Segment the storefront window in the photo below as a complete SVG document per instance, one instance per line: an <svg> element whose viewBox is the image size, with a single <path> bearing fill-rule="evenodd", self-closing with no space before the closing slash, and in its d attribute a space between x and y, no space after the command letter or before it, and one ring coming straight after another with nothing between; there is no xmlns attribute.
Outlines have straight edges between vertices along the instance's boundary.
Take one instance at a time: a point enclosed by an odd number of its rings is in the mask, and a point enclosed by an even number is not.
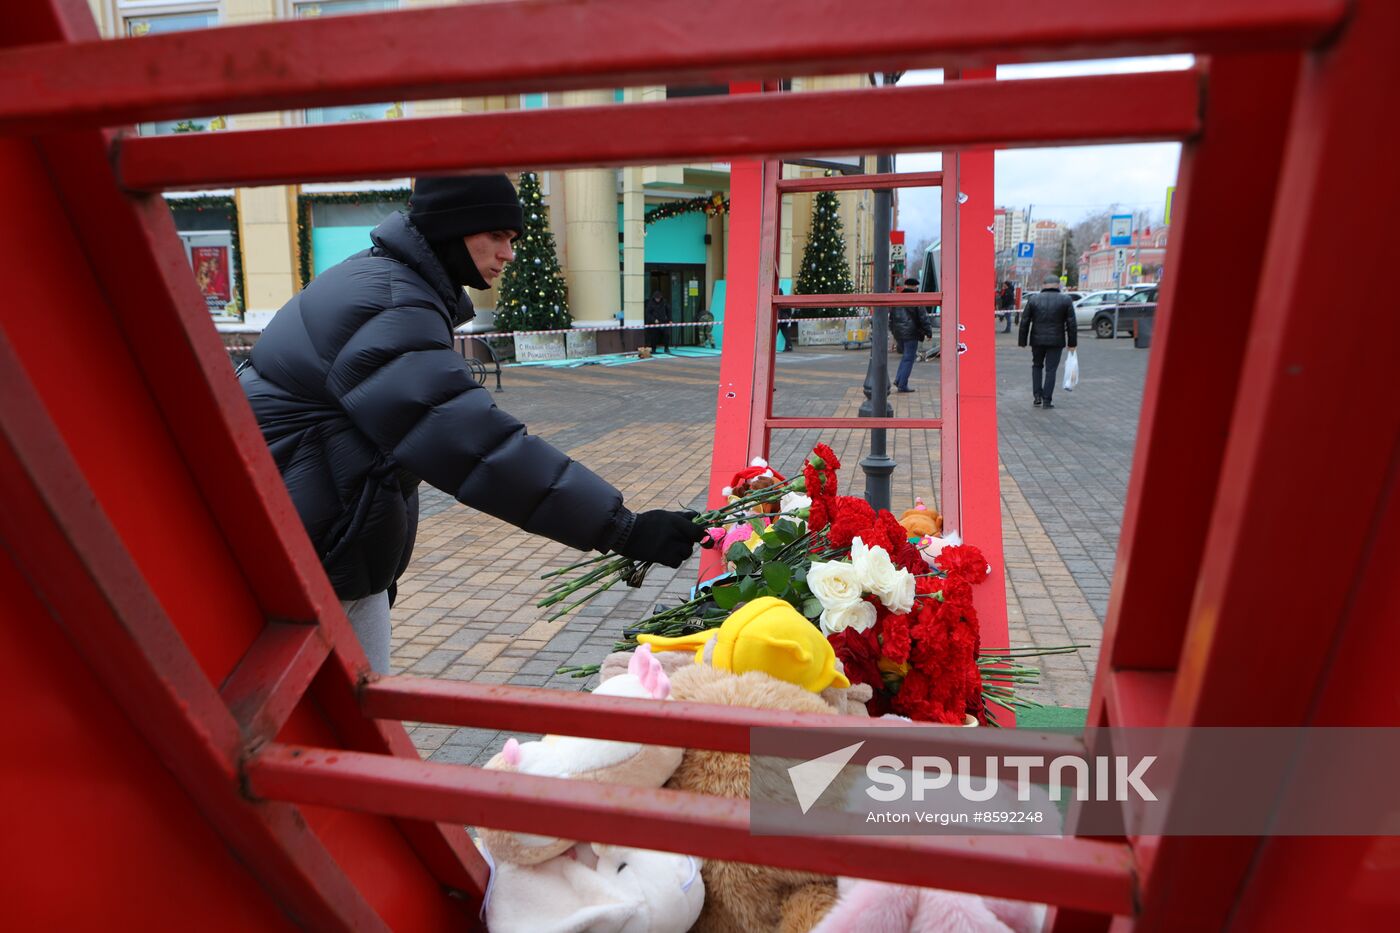
<svg viewBox="0 0 1400 933"><path fill-rule="evenodd" d="M166 12L135 13L135 4L122 4L123 36L135 38L164 33L208 28L217 25L219 16L215 9L189 11L190 4L172 4L180 9ZM176 120L151 122L139 124L138 131L141 135L160 135L184 132L196 132L224 129L226 125L225 117L202 117ZM150 9L151 4L144 4L141 9Z"/></svg>
<svg viewBox="0 0 1400 933"><path fill-rule="evenodd" d="M304 110L304 119L306 124L329 124L356 121L399 118L405 115L404 105L398 102L310 108ZM395 10L399 5L398 0L321 0L321 2L298 2L294 4L294 14L298 19Z"/></svg>
<svg viewBox="0 0 1400 933"><path fill-rule="evenodd" d="M403 202L371 202L354 204L342 203L313 203L311 207L313 270L316 274L371 246L370 232L384 220L404 208Z"/></svg>
<svg viewBox="0 0 1400 933"><path fill-rule="evenodd" d="M236 320L241 318L241 312L236 231L237 223L231 198L217 197L169 198L173 219L185 253L210 314L219 319Z"/></svg>

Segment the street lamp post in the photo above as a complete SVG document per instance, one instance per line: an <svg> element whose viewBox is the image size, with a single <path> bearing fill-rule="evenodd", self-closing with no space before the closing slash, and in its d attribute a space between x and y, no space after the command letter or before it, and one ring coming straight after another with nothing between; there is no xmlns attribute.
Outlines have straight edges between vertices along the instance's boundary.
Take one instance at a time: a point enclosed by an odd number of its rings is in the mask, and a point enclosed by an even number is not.
<svg viewBox="0 0 1400 933"><path fill-rule="evenodd" d="M867 376L868 402L858 411L861 417L891 417L894 411L888 400L889 382L888 335L889 307L875 307L872 314L871 357ZM877 509L889 509L891 501L891 479L896 463L887 453L887 430L882 428L871 429L869 455L859 462L866 477L866 500ZM890 236L892 213L892 192L888 187L874 191L874 293L890 292ZM877 155L877 173L885 174L893 171L893 155Z"/></svg>

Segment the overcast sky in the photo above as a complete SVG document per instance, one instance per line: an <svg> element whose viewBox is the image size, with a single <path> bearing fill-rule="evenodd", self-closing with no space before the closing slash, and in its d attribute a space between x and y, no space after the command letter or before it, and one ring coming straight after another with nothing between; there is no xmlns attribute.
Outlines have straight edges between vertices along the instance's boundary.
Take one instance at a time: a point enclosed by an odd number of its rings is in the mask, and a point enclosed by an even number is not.
<svg viewBox="0 0 1400 933"><path fill-rule="evenodd" d="M1180 150L1179 143L1143 144L997 151L995 158L995 194L997 206L1033 207L1032 220L1054 219L1072 223L1115 202L1125 212L1150 211L1154 221L1162 215L1167 187L1175 183ZM1194 59L1186 55L1092 61L1003 66L998 67L998 79L1028 79L1077 75L1187 69ZM900 223L911 245L921 239L938 237L939 189L907 189L900 192ZM897 171L929 171L941 167L938 154L907 154L896 156ZM900 86L941 83L941 71L912 71L901 77Z"/></svg>

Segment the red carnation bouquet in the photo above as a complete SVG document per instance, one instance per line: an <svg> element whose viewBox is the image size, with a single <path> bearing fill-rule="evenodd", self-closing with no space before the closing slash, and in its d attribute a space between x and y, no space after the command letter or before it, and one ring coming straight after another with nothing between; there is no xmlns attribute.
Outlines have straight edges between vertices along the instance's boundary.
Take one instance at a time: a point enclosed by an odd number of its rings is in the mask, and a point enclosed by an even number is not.
<svg viewBox="0 0 1400 933"><path fill-rule="evenodd" d="M1073 651L1077 646L1047 649L983 649L972 591L991 574L987 560L976 547L962 544L922 550L891 512L875 509L861 498L838 494L840 461L828 445L818 444L804 462L801 476L789 480L757 460L723 491L730 501L724 507L698 516L714 545L723 547L730 573L698 587L691 600L659 612L626 630L617 650L633 648L640 633L677 636L715 627L739 605L765 595L787 600L825 633L851 682L870 685L874 695L866 706L873 717L891 713L922 721L961 725L973 721L996 725L995 709L1039 705L1015 695L1016 686L1036 682L1038 670L1018 663L1027 656ZM552 577L591 564L580 579L554 585L566 595L590 584L598 588L572 605L578 605L637 570L609 565L602 557L547 575ZM579 677L595 673L597 665L560 669Z"/></svg>

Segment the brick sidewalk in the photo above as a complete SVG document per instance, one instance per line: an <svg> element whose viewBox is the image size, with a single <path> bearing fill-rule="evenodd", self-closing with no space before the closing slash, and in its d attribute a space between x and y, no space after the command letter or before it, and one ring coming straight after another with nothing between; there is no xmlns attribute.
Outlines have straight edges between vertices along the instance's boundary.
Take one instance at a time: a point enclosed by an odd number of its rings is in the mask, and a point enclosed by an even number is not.
<svg viewBox="0 0 1400 933"><path fill-rule="evenodd" d="M1110 576L1146 356L1126 342L1092 341L1083 348L1084 383L1048 413L1030 409L1029 394L1018 389L1029 360L1008 337L998 337L1004 537L1012 644L1097 643ZM479 682L578 689L592 684L556 675L560 665L596 663L608 653L625 623L644 617L657 602L680 601L694 583L698 558L679 570L655 569L640 589L617 588L557 623L535 606L547 586L539 574L577 559L579 553L454 504L448 496L424 486L422 522L413 563L400 584L393 620L394 671ZM702 506L708 477L718 359L660 359L624 366L565 369L517 368L508 370L498 404L620 488L633 510ZM866 353L812 347L779 356L775 411L782 415L854 415L860 403ZM936 505L939 447L932 432L891 431L890 453L899 463L892 488L895 512L911 506L915 494ZM843 462L842 491L861 492L864 482L858 464L868 432L798 432L776 434L772 460L780 468L796 464L818 438L831 444ZM432 760L478 763L494 752L504 738L489 730L416 726L413 739ZM1044 684L1030 695L1057 706L1085 706L1097 649L1073 657L1044 659ZM897 415L938 416L937 364L918 364L911 382L919 392L894 397Z"/></svg>

